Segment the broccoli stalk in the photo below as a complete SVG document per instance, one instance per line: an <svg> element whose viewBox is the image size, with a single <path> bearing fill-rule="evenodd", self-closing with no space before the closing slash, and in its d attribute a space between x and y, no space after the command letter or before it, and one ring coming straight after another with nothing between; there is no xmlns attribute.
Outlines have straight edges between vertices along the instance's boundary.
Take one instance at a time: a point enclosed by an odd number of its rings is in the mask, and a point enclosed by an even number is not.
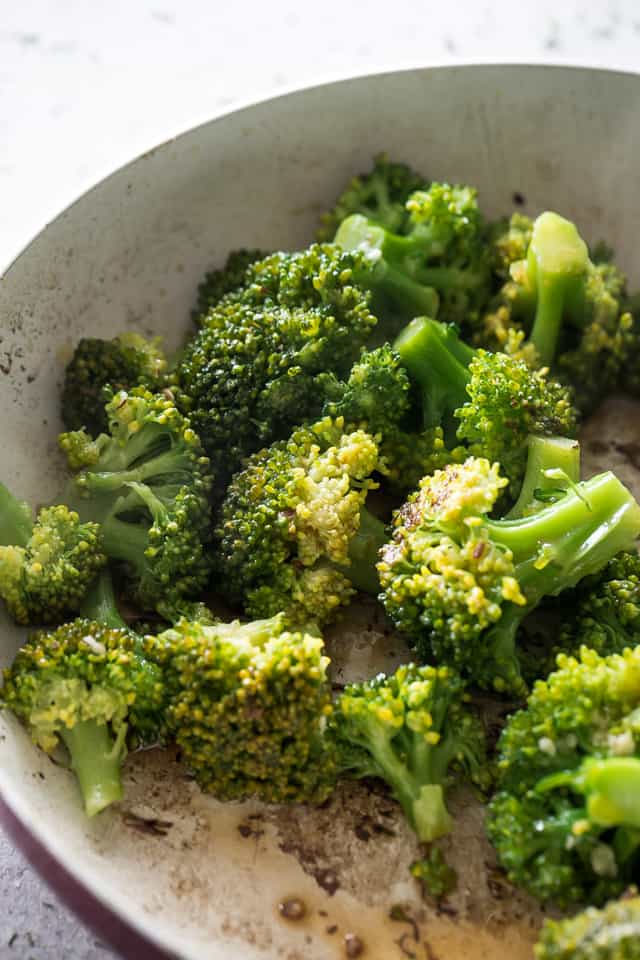
<svg viewBox="0 0 640 960"><path fill-rule="evenodd" d="M396 514L393 540L383 548L378 566L385 608L398 627L408 633L426 659L434 655L438 662L450 662L469 675L481 686L521 693L524 688L517 654L516 635L523 618L547 596L554 596L604 567L619 551L630 548L640 532L640 505L612 473L605 473L569 487L558 500L531 514L513 519L492 519L489 515L506 481L486 460L470 458L462 465L452 465L423 480L419 490Z"/></svg>
<svg viewBox="0 0 640 960"><path fill-rule="evenodd" d="M530 339L542 365L549 365L554 361L563 318L566 312L575 314L579 308L589 264L588 248L573 223L552 212L545 212L535 220L522 278L523 283L531 290L535 291L535 314Z"/></svg>
<svg viewBox="0 0 640 960"><path fill-rule="evenodd" d="M126 740L127 726L122 724L115 738L106 722L94 720L86 720L75 723L71 728L61 727L59 733L60 738L69 752L71 767L77 778L84 801L85 811L88 817L94 816L112 804L120 801L123 796L121 777L121 768L126 755Z"/></svg>
<svg viewBox="0 0 640 960"><path fill-rule="evenodd" d="M457 443L466 445L469 453L499 462L515 493L523 476L527 455L527 440L530 435L573 435L577 420L567 390L555 381L547 379L544 371L532 371L522 360L471 348L460 339L455 328L421 316L414 320L401 333L393 345L421 393L425 428L442 428L445 444L450 447Z"/></svg>
<svg viewBox="0 0 640 960"><path fill-rule="evenodd" d="M464 685L458 676L446 667L420 667L410 664L401 667L390 677L380 676L370 682L348 685L338 699L331 725L331 735L337 747L339 768L345 774L357 777L378 776L390 786L409 822L421 841L429 842L449 832L452 826L452 820L445 803L445 787L452 767L465 772L479 783L486 783L483 728L465 704Z"/></svg>
<svg viewBox="0 0 640 960"><path fill-rule="evenodd" d="M563 437L543 437L531 436L528 440L527 463L518 499L508 513L505 519L514 519L539 511L546 503L555 501L566 493L567 487L580 482L580 447L577 441Z"/></svg>
<svg viewBox="0 0 640 960"><path fill-rule="evenodd" d="M14 620L21 624L58 622L71 613L77 612L84 596L95 576L107 561L100 526L93 522L82 522L78 514L63 505L42 508L33 521L30 507L16 498L4 485L0 484L0 594Z"/></svg>
<svg viewBox="0 0 640 960"><path fill-rule="evenodd" d="M565 787L586 797L586 812L589 820L601 827L610 828L623 826L631 830L640 829L640 757L587 758L576 770L559 772L542 779L535 788L540 794ZM640 834L633 838L633 850L640 848ZM628 832L625 838L626 854L630 855Z"/></svg>
<svg viewBox="0 0 640 960"><path fill-rule="evenodd" d="M451 444L455 442L458 425L454 413L469 400L467 389L471 380L470 364L477 352L461 340L453 327L423 317L419 317L406 326L394 342L394 347L414 382L419 386L421 393L424 428L442 426L444 433L445 442Z"/></svg>

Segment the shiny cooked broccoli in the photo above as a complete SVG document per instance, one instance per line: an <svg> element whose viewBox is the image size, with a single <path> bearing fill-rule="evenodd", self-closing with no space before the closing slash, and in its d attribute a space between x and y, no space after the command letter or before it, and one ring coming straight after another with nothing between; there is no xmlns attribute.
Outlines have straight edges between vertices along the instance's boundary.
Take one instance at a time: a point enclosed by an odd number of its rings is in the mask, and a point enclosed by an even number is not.
<svg viewBox="0 0 640 960"><path fill-rule="evenodd" d="M60 626L54 632L34 634L18 653L12 665L4 673L4 683L0 691L0 705L12 711L27 727L35 743L50 754L61 741L69 753L72 769L77 778L87 815L91 817L122 798L121 767L127 752L127 738L135 734L136 742L154 742L160 735L164 722L164 684L160 670L141 655L138 639L128 630L81 618Z"/></svg>
<svg viewBox="0 0 640 960"><path fill-rule="evenodd" d="M356 212L342 221L335 236L335 242L345 250L356 251L364 255L367 269L356 270L357 281L390 304L386 311L409 319L417 315L437 315L444 321L460 323L479 313L485 306L491 294L491 251L485 223L477 204L476 191L467 186L451 186L445 183L432 183L429 188L415 191L406 202L409 224L402 234Z"/></svg>
<svg viewBox="0 0 640 960"><path fill-rule="evenodd" d="M381 675L370 681L348 685L338 698L330 725L329 737L336 743L339 773L356 778L375 777L385 780L400 804L407 819L421 841L430 842L452 830L453 821L445 805L445 789L451 775L457 772L485 787L489 784L483 725L467 704L464 685L456 673L447 667L409 665L403 665L391 676Z"/></svg>
<svg viewBox="0 0 640 960"><path fill-rule="evenodd" d="M322 638L308 630L288 631L282 614L272 618L248 623L233 622L208 625L180 620L174 628L144 639L146 652L162 669L169 694L167 722L188 766L192 769L201 788L225 800L256 797L267 802L321 803L335 787L335 760L323 737L331 708L331 692L326 673L329 660L324 654Z"/></svg>
<svg viewBox="0 0 640 960"><path fill-rule="evenodd" d="M586 415L613 389L619 385L623 370L637 353L636 346L638 339L632 314L624 308L625 278L614 265L604 262L593 264L588 249L573 223L551 212L545 212L536 219L525 258L510 264L510 275L489 311L480 321L474 340L491 349L504 349L522 355L531 365L548 366L557 377L571 385L580 411Z"/></svg>
<svg viewBox="0 0 640 960"><path fill-rule="evenodd" d="M160 346L161 338L147 339L137 333L128 331L112 339L84 338L80 340L66 369L62 394L62 418L66 429L70 431L84 429L94 436L109 429L105 405L116 392L142 386L156 391L162 384L162 378L167 366L167 360Z"/></svg>
<svg viewBox="0 0 640 960"><path fill-rule="evenodd" d="M584 902L600 905L640 879L640 647L604 658L583 646L579 659L560 655L556 672L536 683L525 707L510 718L499 741L498 791L489 808L488 834L511 881L540 899L561 906Z"/></svg>
<svg viewBox="0 0 640 960"><path fill-rule="evenodd" d="M547 596L554 596L601 569L616 553L631 548L640 531L640 505L610 471L578 484L570 484L555 503L546 504L536 513L513 519L492 519L491 512L506 482L497 465L480 458L470 458L461 465L451 465L423 479L419 489L395 515L393 538L382 548L378 565L384 607L398 629L407 634L422 658L455 666L480 687L520 694L525 690L517 652L517 633L523 618Z"/></svg>
<svg viewBox="0 0 640 960"><path fill-rule="evenodd" d="M509 480L511 496L516 496L524 473L527 456L527 440L530 435L573 435L576 425L576 417L567 389L546 376L543 370L532 370L522 361L503 354L471 349L460 339L454 327L423 317L413 320L397 338L394 346L421 394L424 428L442 428L444 442L448 447L463 446L469 454L499 462L503 475Z"/></svg>
<svg viewBox="0 0 640 960"><path fill-rule="evenodd" d="M187 412L213 464L217 493L223 492L227 481L245 457L275 439L284 439L295 425L319 415L324 399L319 385L329 371L344 378L378 321L369 308L369 296L354 283L354 269L362 257L343 252L335 245L315 245L299 253L276 253L248 267L243 287L224 296L203 318L201 330L187 346L176 371L180 404Z"/></svg>
<svg viewBox="0 0 640 960"><path fill-rule="evenodd" d="M73 472L70 492L81 517L100 522L105 550L109 558L126 566L128 592L143 609L158 608L162 603L179 605L182 599L198 595L207 582L210 571L209 541L211 537L211 514L208 496L211 488L209 462L189 421L179 413L169 393L153 394L141 388L116 394L107 407L110 431L94 440L84 431L62 434L59 441Z"/></svg>
<svg viewBox="0 0 640 960"><path fill-rule="evenodd" d="M379 438L380 453L385 463L384 486L400 492L405 492L415 487L423 476L452 461L464 459L466 452L462 447L449 450L445 447L442 428L436 427L426 430L421 429L420 404L415 402L414 388L400 356L388 343L373 350L364 350L352 367L348 379L343 381L329 374L322 383L325 400L322 412L324 416L343 417L347 429L363 429Z"/></svg>
<svg viewBox="0 0 640 960"><path fill-rule="evenodd" d="M97 523L82 521L76 512L63 505L42 508L33 521L31 507L16 498L4 485L0 483L0 595L13 619L20 624L56 623L77 612L85 594L98 572L107 562L101 529Z"/></svg>
<svg viewBox="0 0 640 960"><path fill-rule="evenodd" d="M223 267L208 272L198 287L198 294L196 306L191 316L197 325L201 325L208 312L227 294L241 287L245 280L247 268L256 262L269 256L268 252L257 249L238 249L229 253Z"/></svg>
<svg viewBox="0 0 640 960"><path fill-rule="evenodd" d="M317 236L318 241L332 241L340 224L352 214L360 214L394 233L405 233L410 227L410 217L406 205L409 196L417 190L428 189L428 181L405 164L389 161L385 154L380 154L375 159L371 170L353 178L338 199L333 209L323 214Z"/></svg>
<svg viewBox="0 0 640 960"><path fill-rule="evenodd" d="M534 949L535 960L640 960L640 898L636 895L612 901L601 909L591 907L571 918L557 921L547 920L543 927L540 938Z"/></svg>
<svg viewBox="0 0 640 960"><path fill-rule="evenodd" d="M297 429L287 441L278 441L249 459L245 468L232 479L223 503L217 533L219 541L216 567L231 596L240 600L249 617L267 617L285 610L293 623L329 623L340 606L349 602L356 589L376 594L379 586L375 566L378 549L384 541L384 525L364 507L368 492L378 485L370 477L382 465L375 437L361 430L346 432L342 419L326 418L313 425Z"/></svg>

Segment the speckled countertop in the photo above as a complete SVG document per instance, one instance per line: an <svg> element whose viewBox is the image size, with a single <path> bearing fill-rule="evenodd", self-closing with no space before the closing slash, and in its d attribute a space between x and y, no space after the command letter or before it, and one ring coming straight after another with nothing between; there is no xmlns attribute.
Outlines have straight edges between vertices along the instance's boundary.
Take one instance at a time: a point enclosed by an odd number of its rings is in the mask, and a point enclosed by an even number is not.
<svg viewBox="0 0 640 960"><path fill-rule="evenodd" d="M4 267L43 224L83 190L112 169L170 135L241 102L314 81L385 68L470 60L568 62L635 70L640 62L640 6L636 0L538 0L534 3L417 0L323 0L318 5L297 0L236 0L231 4L208 0L59 0L0 0L0 268ZM115 956L74 920L0 833L0 960L114 960Z"/></svg>

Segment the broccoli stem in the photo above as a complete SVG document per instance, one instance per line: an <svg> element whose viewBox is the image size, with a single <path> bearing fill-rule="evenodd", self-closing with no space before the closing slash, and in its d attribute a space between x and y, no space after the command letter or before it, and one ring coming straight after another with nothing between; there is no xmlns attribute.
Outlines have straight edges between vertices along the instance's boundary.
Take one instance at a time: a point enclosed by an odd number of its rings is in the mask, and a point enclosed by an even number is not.
<svg viewBox="0 0 640 960"><path fill-rule="evenodd" d="M126 486L135 483L144 483L150 479L167 478L167 482L172 478L176 481L185 477L184 464L184 453L170 449L159 452L150 459L131 467L127 464L120 469L110 470L102 470L98 472L87 472L83 477L83 488L93 494L101 494L117 492ZM129 458L129 463L134 463L134 458Z"/></svg>
<svg viewBox="0 0 640 960"><path fill-rule="evenodd" d="M376 596L380 589L379 578L376 567L379 551L386 541L385 525L366 508L362 507L360 513L360 524L357 534L352 539L349 546L349 552L350 564L342 569L353 585L357 590Z"/></svg>
<svg viewBox="0 0 640 960"><path fill-rule="evenodd" d="M80 608L80 616L116 629L123 629L128 628L126 623L119 613L116 602L111 575L108 570L103 570L93 583L86 595Z"/></svg>
<svg viewBox="0 0 640 960"><path fill-rule="evenodd" d="M609 471L571 488L557 503L549 505L535 514L513 520L487 520L491 540L511 550L516 566L516 577L528 599L535 603L544 595L554 595L575 584L586 575L596 572L617 553L632 546L640 531L640 507L625 486Z"/></svg>
<svg viewBox="0 0 640 960"><path fill-rule="evenodd" d="M559 787L568 787L587 796L587 813L590 820L603 827L624 826L640 830L640 757L610 757L602 759L586 759L578 770L560 772L543 778L537 786L537 792L546 792Z"/></svg>
<svg viewBox="0 0 640 960"><path fill-rule="evenodd" d="M580 481L580 448L577 441L562 437L546 437L530 436L528 440L528 449L526 471L517 501L506 515L506 519L515 519L540 510L544 505L546 493L551 498L555 492L561 497L566 491L567 487ZM547 475L550 470L552 475Z"/></svg>
<svg viewBox="0 0 640 960"><path fill-rule="evenodd" d="M386 730L380 730L370 724L365 747L372 755L383 773L383 777L391 787L407 818L422 842L430 842L450 832L453 822L446 808L443 787L439 782L425 783L429 776L428 772L438 749L423 740L421 744L416 744L419 735L412 737L412 764L403 758L399 758ZM421 774L419 781L410 775L414 763Z"/></svg>
<svg viewBox="0 0 640 960"><path fill-rule="evenodd" d="M418 317L405 327L394 343L394 348L400 356L411 377L419 385L422 395L424 429L442 425L446 444L455 442L457 424L453 413L468 400L467 387L470 380L469 365L476 352L460 340L454 328L425 317Z"/></svg>
<svg viewBox="0 0 640 960"><path fill-rule="evenodd" d="M564 311L578 295L589 264L588 249L573 223L551 212L544 212L535 222L527 258L527 282L535 287L537 300L535 317L530 337L530 341L536 349L541 364L550 365L554 359Z"/></svg>
<svg viewBox="0 0 640 960"><path fill-rule="evenodd" d="M500 621L489 629L486 640L495 664L495 686L499 691L507 685L515 692L527 692L521 676L516 649L516 636L521 621L547 596L554 596L577 583L584 577L599 570L620 551L631 548L640 531L640 507L629 492L612 473L604 473L572 488L557 502L529 516L487 522L492 541L510 550L514 557L516 578L527 601L525 605L505 604Z"/></svg>
<svg viewBox="0 0 640 960"><path fill-rule="evenodd" d="M364 253L366 266L355 271L355 280L364 287L389 298L409 316L419 314L433 314L437 312L439 301L438 293L428 284L424 284L419 269L411 271L405 263L400 270L392 264L394 257L402 263L407 254L416 256L411 243L386 232L384 228L376 225L360 214L354 214L344 220L336 233L335 242L345 250Z"/></svg>
<svg viewBox="0 0 640 960"><path fill-rule="evenodd" d="M7 546L18 546L25 547L29 541L33 531L33 522L31 510L28 504L18 500L8 489L5 485L0 483L0 545Z"/></svg>
<svg viewBox="0 0 640 960"><path fill-rule="evenodd" d="M60 735L70 754L72 768L77 777L83 798L87 816L92 817L113 803L122 799L123 792L120 772L125 753L124 739L126 734L126 725L122 726L116 738L114 738L108 725L104 723L100 724L92 720L80 721L71 728L63 728Z"/></svg>
<svg viewBox="0 0 640 960"><path fill-rule="evenodd" d="M141 579L148 571L149 566L145 553L149 545L147 526L133 522L124 521L112 514L106 518L102 526L104 547L108 556L115 560L119 560L130 565Z"/></svg>

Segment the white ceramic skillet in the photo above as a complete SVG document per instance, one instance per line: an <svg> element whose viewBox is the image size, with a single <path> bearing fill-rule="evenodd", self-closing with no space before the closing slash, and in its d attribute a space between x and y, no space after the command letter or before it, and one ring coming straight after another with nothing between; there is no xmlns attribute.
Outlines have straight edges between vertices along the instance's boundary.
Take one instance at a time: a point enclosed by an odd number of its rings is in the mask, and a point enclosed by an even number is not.
<svg viewBox="0 0 640 960"><path fill-rule="evenodd" d="M233 247L293 248L311 240L318 216L354 172L365 168L381 149L435 178L474 183L489 216L510 211L515 201L532 214L550 206L575 219L589 240L608 239L635 283L640 281L640 77L593 70L518 66L468 66L391 73L320 86L233 112L150 151L94 188L47 227L8 269L0 284L0 478L28 499L49 499L59 483L58 390L64 362L80 335L112 335L127 327L164 334L170 346L186 328L198 278ZM173 755L151 751L127 760L125 802L89 823L83 816L72 776L36 749L12 717L0 717L0 786L4 822L53 884L127 956L138 958L174 955L191 960L321 960L360 955L364 960L529 958L539 916L536 907L502 881L482 835L482 812L476 800L462 793L453 798L460 822L448 850L461 875L460 890L441 914L421 903L406 870L417 848L386 794L348 785L322 811L268 809L257 804L223 805L202 796ZM365 675L402 655L402 646L365 606L333 645L339 677ZM592 428L586 454L616 467L633 483L636 407L615 402ZM0 625L0 666L7 664L24 636L4 619ZM306 916L297 922L281 918L277 906L293 896L304 901Z"/></svg>

